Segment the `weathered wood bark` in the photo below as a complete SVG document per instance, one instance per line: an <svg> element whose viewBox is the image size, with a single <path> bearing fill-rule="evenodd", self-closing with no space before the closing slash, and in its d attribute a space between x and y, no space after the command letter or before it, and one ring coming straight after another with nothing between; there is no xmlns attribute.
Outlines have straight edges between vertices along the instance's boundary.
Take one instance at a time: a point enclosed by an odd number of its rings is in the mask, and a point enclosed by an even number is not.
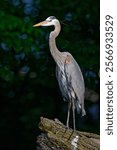
<svg viewBox="0 0 117 150"><path fill-rule="evenodd" d="M100 148L100 141L99 143L100 138L99 135L98 135L91 133L83 132L79 131L75 131L75 132L71 129L67 129L65 125L64 125L57 119L53 120L55 121L45 118L41 117L41 120L39 124L39 127L44 133L38 136L37 141L37 150L99 150Z"/></svg>

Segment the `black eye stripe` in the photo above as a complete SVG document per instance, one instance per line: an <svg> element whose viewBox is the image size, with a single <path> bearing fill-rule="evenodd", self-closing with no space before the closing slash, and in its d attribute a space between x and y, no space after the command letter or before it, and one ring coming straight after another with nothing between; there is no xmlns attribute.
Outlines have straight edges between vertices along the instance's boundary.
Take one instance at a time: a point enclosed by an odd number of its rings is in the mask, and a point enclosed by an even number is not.
<svg viewBox="0 0 117 150"><path fill-rule="evenodd" d="M57 18L53 16L51 16L46 19L50 22L55 19Z"/></svg>

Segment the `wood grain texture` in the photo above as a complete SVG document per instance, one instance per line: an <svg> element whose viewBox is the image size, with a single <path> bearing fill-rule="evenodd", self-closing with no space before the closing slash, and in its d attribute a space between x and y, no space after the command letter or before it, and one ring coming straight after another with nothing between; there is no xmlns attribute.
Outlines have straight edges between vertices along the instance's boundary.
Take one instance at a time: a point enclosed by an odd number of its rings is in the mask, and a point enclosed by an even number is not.
<svg viewBox="0 0 117 150"><path fill-rule="evenodd" d="M66 128L66 126L61 123L58 119L52 120L45 118L41 117L40 124L39 122L39 127L43 133L37 137L37 150L99 150L100 148L100 136L96 134L92 133L78 131L74 131L71 129ZM75 138L78 137L78 139L75 143L75 145L74 147L73 140L77 139Z"/></svg>

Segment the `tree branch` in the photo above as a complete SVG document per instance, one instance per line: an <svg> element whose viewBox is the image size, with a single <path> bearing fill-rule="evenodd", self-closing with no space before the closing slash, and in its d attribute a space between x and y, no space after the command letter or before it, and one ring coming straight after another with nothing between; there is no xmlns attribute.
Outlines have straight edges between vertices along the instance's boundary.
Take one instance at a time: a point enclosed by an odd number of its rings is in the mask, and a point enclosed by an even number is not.
<svg viewBox="0 0 117 150"><path fill-rule="evenodd" d="M37 150L99 150L100 144L99 139L100 139L99 135L91 133L86 132L76 131L75 132L71 129L66 128L66 126L61 123L58 119L53 120L55 121L45 118L41 117L41 120L39 124L39 127L44 133L38 136L37 141Z"/></svg>

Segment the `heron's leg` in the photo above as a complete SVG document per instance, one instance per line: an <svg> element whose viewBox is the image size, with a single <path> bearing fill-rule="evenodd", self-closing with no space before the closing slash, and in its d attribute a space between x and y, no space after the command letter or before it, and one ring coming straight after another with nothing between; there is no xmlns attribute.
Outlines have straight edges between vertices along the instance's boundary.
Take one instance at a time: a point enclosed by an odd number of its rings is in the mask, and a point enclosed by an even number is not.
<svg viewBox="0 0 117 150"><path fill-rule="evenodd" d="M66 125L68 129L69 127L69 122L70 112L71 106L71 102L69 102L68 105L68 109L67 120Z"/></svg>
<svg viewBox="0 0 117 150"><path fill-rule="evenodd" d="M74 99L72 99L72 105L73 117L73 122L74 132L76 130L75 123L75 110Z"/></svg>

